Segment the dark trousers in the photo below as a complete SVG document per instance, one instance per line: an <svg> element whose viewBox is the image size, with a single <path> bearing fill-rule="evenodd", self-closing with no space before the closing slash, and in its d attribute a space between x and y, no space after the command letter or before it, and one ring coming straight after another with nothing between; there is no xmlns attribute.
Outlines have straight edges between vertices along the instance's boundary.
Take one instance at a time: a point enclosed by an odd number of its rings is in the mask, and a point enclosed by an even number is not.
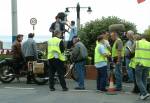
<svg viewBox="0 0 150 103"><path fill-rule="evenodd" d="M19 58L13 58L14 63L15 73L17 76L20 74L20 69L22 68L23 64L23 59Z"/></svg>
<svg viewBox="0 0 150 103"><path fill-rule="evenodd" d="M139 92L139 89L136 82L135 73L135 69L131 69L133 70L133 73L134 85L133 91Z"/></svg>
<svg viewBox="0 0 150 103"><path fill-rule="evenodd" d="M105 67L97 68L97 90L102 90L102 91L106 90L107 76L107 66L103 66Z"/></svg>
<svg viewBox="0 0 150 103"><path fill-rule="evenodd" d="M34 56L27 56L29 57L25 57L26 64L28 65L29 60L30 61L34 61L35 60ZM27 73L27 82L31 82L33 78L31 77L33 77L32 73L28 71ZM26 69L28 70L28 68Z"/></svg>
<svg viewBox="0 0 150 103"><path fill-rule="evenodd" d="M54 79L56 71L57 72L60 83L63 89L68 88L66 86L66 82L64 77L64 73L65 69L64 71L65 67L64 69L64 64L61 60L57 59L50 59L49 62L49 88L54 88L55 83Z"/></svg>
<svg viewBox="0 0 150 103"><path fill-rule="evenodd" d="M19 74L20 68L21 70L23 60L19 59L15 59L17 58L13 59L14 69L15 67L15 73L18 74Z"/></svg>

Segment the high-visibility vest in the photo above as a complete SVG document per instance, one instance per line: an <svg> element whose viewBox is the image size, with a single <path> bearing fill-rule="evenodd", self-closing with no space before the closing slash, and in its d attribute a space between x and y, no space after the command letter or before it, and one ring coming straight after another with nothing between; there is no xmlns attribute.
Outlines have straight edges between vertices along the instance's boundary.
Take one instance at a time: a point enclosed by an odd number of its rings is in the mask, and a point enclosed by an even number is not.
<svg viewBox="0 0 150 103"><path fill-rule="evenodd" d="M111 55L111 51L110 48L112 47L107 47L111 45L109 44L110 45L106 44L105 44L106 48L106 53L110 55ZM106 40L105 40L107 44L107 42L110 43L108 42L110 41Z"/></svg>
<svg viewBox="0 0 150 103"><path fill-rule="evenodd" d="M106 49L106 54L107 52L110 56L111 54L111 53L109 49L108 48L107 46ZM100 42L96 41L96 45L99 44L99 43Z"/></svg>
<svg viewBox="0 0 150 103"><path fill-rule="evenodd" d="M130 68L135 69L136 67L135 58L132 58L130 61L129 66Z"/></svg>
<svg viewBox="0 0 150 103"><path fill-rule="evenodd" d="M112 49L112 57L117 57L118 55L118 50L116 49L116 45L118 40L122 40L119 38L114 42ZM122 58L124 55L124 51L122 47L121 54Z"/></svg>
<svg viewBox="0 0 150 103"><path fill-rule="evenodd" d="M61 39L57 38L58 37L54 37L48 40L48 54L47 58L50 59L54 58L54 53L56 53L57 51L58 55L58 59L62 60L60 61L65 61L65 56L61 53L59 45L60 45Z"/></svg>
<svg viewBox="0 0 150 103"><path fill-rule="evenodd" d="M97 44L95 48L95 53L94 62L97 63L101 62L102 61L107 61L107 59L104 55L99 52L99 47L104 44L98 43ZM105 46L104 45L104 47L105 47ZM106 51L106 48L105 49Z"/></svg>
<svg viewBox="0 0 150 103"><path fill-rule="evenodd" d="M106 47L106 53L110 55L111 55L111 54L110 50Z"/></svg>
<svg viewBox="0 0 150 103"><path fill-rule="evenodd" d="M136 42L135 55L135 60L136 64L138 64L146 67L150 67L150 42L149 42L144 39L140 40Z"/></svg>

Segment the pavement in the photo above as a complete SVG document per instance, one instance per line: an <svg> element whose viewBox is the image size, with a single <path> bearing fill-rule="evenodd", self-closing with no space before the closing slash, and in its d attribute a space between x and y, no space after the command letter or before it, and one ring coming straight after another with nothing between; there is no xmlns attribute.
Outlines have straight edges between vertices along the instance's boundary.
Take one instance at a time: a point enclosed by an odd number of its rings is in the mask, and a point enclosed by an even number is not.
<svg viewBox="0 0 150 103"><path fill-rule="evenodd" d="M149 98L146 100L141 100L139 99L139 95L131 93L130 91L132 90L133 86L133 84L129 83L123 83L123 91L119 92L115 92L117 93L114 95L110 95L106 93L98 91L94 88L96 88L96 81L94 80L85 80L85 82L86 90L74 90L74 86L75 88L77 84L72 80L68 79L66 81L69 88L69 91L65 92L63 92L59 83L58 83L55 85L56 91L51 92L50 90L49 92L48 84L44 85L28 84L25 83L25 79L23 78L19 83L15 81L11 83L7 84L0 83L0 103L150 103L150 98Z"/></svg>

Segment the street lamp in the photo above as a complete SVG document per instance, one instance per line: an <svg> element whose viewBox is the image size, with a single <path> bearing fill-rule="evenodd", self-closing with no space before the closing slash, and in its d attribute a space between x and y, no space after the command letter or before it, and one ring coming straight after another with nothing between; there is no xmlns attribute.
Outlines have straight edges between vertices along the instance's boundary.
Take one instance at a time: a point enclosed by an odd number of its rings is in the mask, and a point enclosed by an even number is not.
<svg viewBox="0 0 150 103"><path fill-rule="evenodd" d="M87 12L90 13L92 12L91 7L80 7L80 4L78 2L76 7L67 7L65 11L65 12L67 15L70 11L69 10L69 8L74 9L76 9L77 15L77 29L79 32L80 26L80 8L87 8L88 9Z"/></svg>

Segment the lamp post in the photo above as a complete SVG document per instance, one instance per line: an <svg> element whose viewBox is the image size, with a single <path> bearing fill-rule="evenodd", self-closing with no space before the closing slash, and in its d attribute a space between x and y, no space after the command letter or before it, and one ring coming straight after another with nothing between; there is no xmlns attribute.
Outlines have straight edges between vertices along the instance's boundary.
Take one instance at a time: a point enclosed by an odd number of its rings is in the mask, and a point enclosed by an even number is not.
<svg viewBox="0 0 150 103"><path fill-rule="evenodd" d="M79 31L80 27L80 9L83 8L87 8L88 9L87 12L90 13L92 12L90 5L89 7L80 7L80 4L78 2L76 7L67 7L65 11L65 13L69 14L67 13L71 12L69 10L69 8L74 9L76 9L77 15L77 31Z"/></svg>

